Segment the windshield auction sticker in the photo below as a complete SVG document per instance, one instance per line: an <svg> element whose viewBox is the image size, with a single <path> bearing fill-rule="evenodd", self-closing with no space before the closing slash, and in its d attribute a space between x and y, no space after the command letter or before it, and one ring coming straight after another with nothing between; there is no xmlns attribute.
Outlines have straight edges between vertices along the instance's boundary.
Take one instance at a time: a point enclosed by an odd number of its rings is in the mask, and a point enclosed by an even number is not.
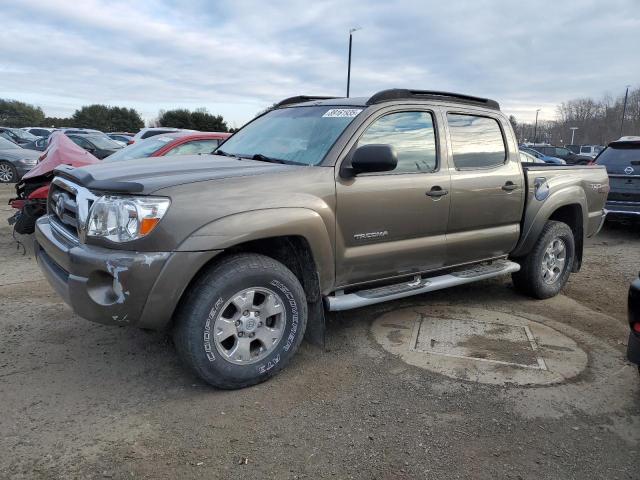
<svg viewBox="0 0 640 480"><path fill-rule="evenodd" d="M352 118L357 116L363 109L330 109L322 116L325 117Z"/></svg>

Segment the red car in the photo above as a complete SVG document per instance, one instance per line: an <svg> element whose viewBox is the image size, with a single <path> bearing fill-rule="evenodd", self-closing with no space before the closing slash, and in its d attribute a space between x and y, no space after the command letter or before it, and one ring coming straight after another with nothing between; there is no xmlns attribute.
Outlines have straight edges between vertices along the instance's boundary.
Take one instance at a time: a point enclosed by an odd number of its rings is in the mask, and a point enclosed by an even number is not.
<svg viewBox="0 0 640 480"><path fill-rule="evenodd" d="M107 157L104 161L123 161L137 158L154 157L169 155L178 155L209 154L220 144L231 135L230 133L214 132L172 132L153 136L137 142L122 149Z"/></svg>

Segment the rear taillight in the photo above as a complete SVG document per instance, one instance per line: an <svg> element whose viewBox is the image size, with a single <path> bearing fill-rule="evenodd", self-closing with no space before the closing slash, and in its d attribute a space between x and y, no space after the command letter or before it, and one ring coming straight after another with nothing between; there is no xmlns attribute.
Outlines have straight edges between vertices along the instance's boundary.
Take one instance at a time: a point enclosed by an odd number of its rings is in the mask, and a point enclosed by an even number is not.
<svg viewBox="0 0 640 480"><path fill-rule="evenodd" d="M637 322L632 325L632 330L637 333L640 333L640 322Z"/></svg>
<svg viewBox="0 0 640 480"><path fill-rule="evenodd" d="M127 145L130 145L134 143L134 140L131 140L127 142Z"/></svg>

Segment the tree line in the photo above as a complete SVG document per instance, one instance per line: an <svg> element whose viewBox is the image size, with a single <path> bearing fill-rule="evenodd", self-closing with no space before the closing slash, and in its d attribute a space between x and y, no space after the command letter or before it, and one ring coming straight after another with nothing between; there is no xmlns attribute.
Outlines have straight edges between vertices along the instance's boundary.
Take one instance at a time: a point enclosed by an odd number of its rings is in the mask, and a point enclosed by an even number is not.
<svg viewBox="0 0 640 480"><path fill-rule="evenodd" d="M132 108L102 105L97 104L84 106L78 109L69 117L46 117L41 107L10 99L0 99L0 125L11 127L46 127L50 128L73 127L89 128L109 132L121 131L126 132L136 132L144 127L145 123L139 113ZM151 122L151 126L156 126L191 129L202 131L212 131L225 132L229 131L228 125L222 116L209 113L204 107L191 111L186 109L160 110L158 117Z"/></svg>
<svg viewBox="0 0 640 480"><path fill-rule="evenodd" d="M516 133L519 142L534 142L537 136L537 141L560 145L570 144L572 139L572 127L575 128L574 133L573 143L580 145L594 144L605 145L621 136L640 135L640 86L629 90L623 124L624 93L617 96L605 95L598 99L586 97L576 99L561 103L556 109L556 119L552 121L539 121L536 130L535 123L519 123L512 115L510 119Z"/></svg>

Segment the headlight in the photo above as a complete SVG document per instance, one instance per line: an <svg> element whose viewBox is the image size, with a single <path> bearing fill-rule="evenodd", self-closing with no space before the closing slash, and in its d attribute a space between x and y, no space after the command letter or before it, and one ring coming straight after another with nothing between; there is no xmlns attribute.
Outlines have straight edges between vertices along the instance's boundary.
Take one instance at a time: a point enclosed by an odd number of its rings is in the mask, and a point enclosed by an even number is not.
<svg viewBox="0 0 640 480"><path fill-rule="evenodd" d="M170 203L170 199L161 197L131 197L103 196L94 202L90 210L87 226L87 236L102 238L116 242L125 242L142 238L153 230L168 210Z"/></svg>

